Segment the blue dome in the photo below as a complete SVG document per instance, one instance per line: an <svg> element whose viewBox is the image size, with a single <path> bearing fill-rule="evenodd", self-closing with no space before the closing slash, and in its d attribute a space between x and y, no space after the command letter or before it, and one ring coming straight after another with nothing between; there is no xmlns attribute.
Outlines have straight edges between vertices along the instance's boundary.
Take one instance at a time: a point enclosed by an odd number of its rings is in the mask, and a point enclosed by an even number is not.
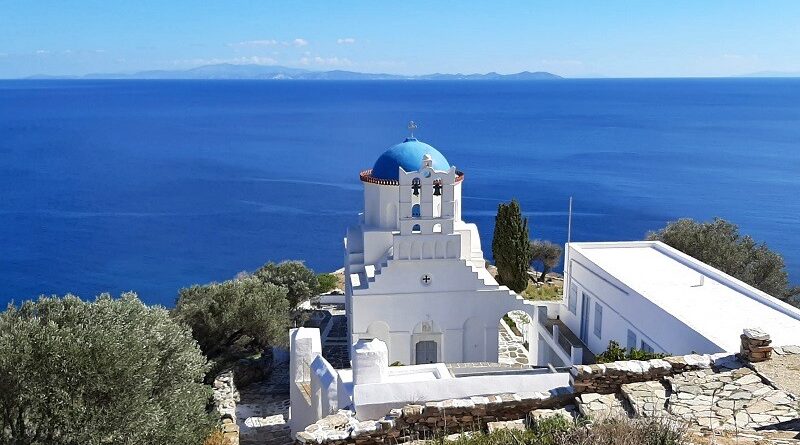
<svg viewBox="0 0 800 445"><path fill-rule="evenodd" d="M414 138L407 138L404 142L391 147L380 156L375 163L371 172L371 176L376 179L393 180L399 180L399 172L398 167L402 167L407 172L419 170L422 164L423 155L427 154L431 156L433 168L436 170L447 170L451 167L446 159L437 149Z"/></svg>

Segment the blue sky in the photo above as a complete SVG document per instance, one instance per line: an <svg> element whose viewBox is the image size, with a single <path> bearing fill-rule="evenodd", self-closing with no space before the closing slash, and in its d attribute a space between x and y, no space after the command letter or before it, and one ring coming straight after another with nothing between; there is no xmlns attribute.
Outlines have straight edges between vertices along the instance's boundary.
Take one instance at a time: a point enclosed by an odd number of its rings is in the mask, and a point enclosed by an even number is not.
<svg viewBox="0 0 800 445"><path fill-rule="evenodd" d="M152 69L182 69L210 63L260 63L325 70L329 69L410 74L438 72L489 72L547 71L568 76L658 77L734 75L767 70L800 72L800 1L683 1L661 2L631 1L436 1L266 1L106 0L102 1L0 0L0 77L17 77L35 74L81 74L93 72L129 72Z"/></svg>

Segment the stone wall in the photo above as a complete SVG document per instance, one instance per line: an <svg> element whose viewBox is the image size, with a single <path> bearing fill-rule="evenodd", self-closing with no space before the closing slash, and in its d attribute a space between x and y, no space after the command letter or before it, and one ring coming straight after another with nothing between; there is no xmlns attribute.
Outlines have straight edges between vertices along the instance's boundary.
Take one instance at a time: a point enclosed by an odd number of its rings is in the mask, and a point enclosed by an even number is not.
<svg viewBox="0 0 800 445"><path fill-rule="evenodd" d="M675 356L643 361L633 360L591 365L574 365L571 370L571 382L575 393L589 393L610 394L618 392L623 384L658 380L680 373L689 371L709 368L718 360L730 360L736 358L728 354L706 355L691 354L682 356Z"/></svg>
<svg viewBox="0 0 800 445"><path fill-rule="evenodd" d="M328 416L309 426L297 434L296 444L329 444L334 445L349 444L368 445L382 443L389 441L396 443L408 442L422 438L431 438L442 434L476 430L486 428L489 422L515 420L527 417L532 410L562 407L572 402L574 398L571 388L559 388L548 393L515 394L515 393L447 400L416 405L407 405L400 409L394 409L384 418L377 420L358 421L352 411L341 410L336 414Z"/></svg>
<svg viewBox="0 0 800 445"><path fill-rule="evenodd" d="M233 374L232 370L221 374L216 377L213 383L213 397L216 411L219 413L222 425L223 436L227 444L234 445L239 445L239 428L236 422L236 404L240 399L239 393L234 383Z"/></svg>

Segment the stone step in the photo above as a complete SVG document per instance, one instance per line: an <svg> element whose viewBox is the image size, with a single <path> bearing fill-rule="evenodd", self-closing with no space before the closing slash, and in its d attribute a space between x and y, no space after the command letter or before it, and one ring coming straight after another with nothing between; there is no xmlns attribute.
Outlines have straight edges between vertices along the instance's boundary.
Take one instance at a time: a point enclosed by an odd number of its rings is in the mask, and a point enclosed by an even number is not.
<svg viewBox="0 0 800 445"><path fill-rule="evenodd" d="M487 430L490 434L494 432L502 430L525 431L526 429L525 419L516 419L518 420L505 421L487 422Z"/></svg>

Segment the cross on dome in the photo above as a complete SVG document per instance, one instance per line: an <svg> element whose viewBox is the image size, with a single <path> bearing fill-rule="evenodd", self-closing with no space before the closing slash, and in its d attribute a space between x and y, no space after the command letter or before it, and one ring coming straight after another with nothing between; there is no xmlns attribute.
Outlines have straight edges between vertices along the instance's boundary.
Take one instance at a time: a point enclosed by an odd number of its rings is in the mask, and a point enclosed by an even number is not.
<svg viewBox="0 0 800 445"><path fill-rule="evenodd" d="M418 126L413 120L409 122L407 127L410 132L410 138L414 139L414 129L415 131L418 127Z"/></svg>

